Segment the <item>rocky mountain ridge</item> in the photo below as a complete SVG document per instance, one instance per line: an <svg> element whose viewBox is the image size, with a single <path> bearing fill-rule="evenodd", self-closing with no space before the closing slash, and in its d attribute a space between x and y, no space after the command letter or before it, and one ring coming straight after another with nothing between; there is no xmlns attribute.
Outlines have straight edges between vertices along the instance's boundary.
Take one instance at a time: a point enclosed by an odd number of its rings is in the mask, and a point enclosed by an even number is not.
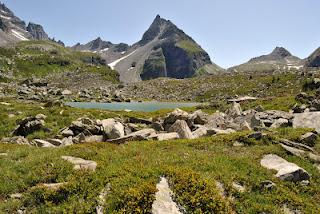
<svg viewBox="0 0 320 214"><path fill-rule="evenodd" d="M21 41L36 40L49 40L47 33L46 33L41 25L30 22L27 27L25 22L18 17L4 4L0 2L0 46L4 46Z"/></svg>
<svg viewBox="0 0 320 214"><path fill-rule="evenodd" d="M282 47L276 47L270 54L264 55L250 59L249 61L243 64L233 67L232 67L227 70L238 72L248 72L263 71L290 70L301 70L304 66L304 60L301 59L291 54L289 51Z"/></svg>
<svg viewBox="0 0 320 214"><path fill-rule="evenodd" d="M131 46L124 44L113 45L112 43L103 41L99 38L84 45L77 44L71 48L84 51L95 51L99 52L111 68L119 72L121 81L126 83L133 82L161 77L170 77L180 79L186 78L205 73L213 73L222 71L223 69L212 63L209 56L191 37L186 34L169 20L164 19L157 15L149 28L143 35L141 40Z"/></svg>

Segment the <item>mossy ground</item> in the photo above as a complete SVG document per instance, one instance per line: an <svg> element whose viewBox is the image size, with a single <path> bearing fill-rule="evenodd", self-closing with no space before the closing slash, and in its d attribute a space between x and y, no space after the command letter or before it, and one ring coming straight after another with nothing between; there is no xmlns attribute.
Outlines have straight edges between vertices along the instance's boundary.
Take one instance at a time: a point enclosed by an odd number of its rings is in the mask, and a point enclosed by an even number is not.
<svg viewBox="0 0 320 214"><path fill-rule="evenodd" d="M267 142L257 142L253 145L241 147L232 147L233 143L249 133L237 133L227 136L219 136L195 140L180 140L164 142L134 142L120 146L104 143L77 145L56 149L43 149L25 146L10 145L0 144L0 152L8 152L8 157L1 157L0 196L0 211L11 213L22 207L26 207L29 213L93 213L101 190L109 183L112 185L111 192L106 199L106 204L107 213L149 213L154 199L155 186L160 176L166 175L171 180L177 201L187 209L189 213L212 213L212 209L219 213L226 213L231 210L241 213L258 213L263 212L280 213L284 204L307 213L320 213L320 191L318 187L320 183L320 174L311 162L289 155L278 145ZM273 172L260 166L260 161L263 155L271 153L276 154L305 168L312 176L310 186L305 186L276 179ZM99 165L95 173L72 171L72 165L61 160L60 155L70 155L96 161ZM50 191L39 188L34 188L38 183L69 182L66 186L58 191ZM234 201L228 201L219 197L215 185L215 181L219 181L224 184L229 195L235 197ZM277 186L275 190L269 191L259 191L259 183L265 180L272 180ZM248 190L243 193L238 193L232 187L232 181L242 183ZM20 192L25 194L21 200L8 199L8 194ZM285 132L279 131L277 135L288 138L296 131L289 129Z"/></svg>
<svg viewBox="0 0 320 214"><path fill-rule="evenodd" d="M110 194L106 198L106 213L149 213L154 199L155 187L160 176L167 176L176 195L175 200L181 204L190 213L228 213L234 211L238 213L259 213L263 212L282 213L283 205L309 213L320 213L320 206L318 202L320 198L320 173L310 161L298 158L288 154L278 145L273 143L282 138L297 141L301 135L311 130L288 128L268 131L269 138L263 141L244 140L250 132L241 132L224 136L216 136L194 140L179 140L163 142L148 141L140 142L132 142L120 146L107 143L84 144L54 149L47 149L5 144L0 144L0 153L7 153L8 156L0 156L0 212L11 213L20 208L26 208L29 213L94 213L98 202L98 196L102 189L110 182L112 188ZM14 127L16 119L35 114L42 113L47 115L47 126L52 129L52 133L35 133L29 138L53 136L63 127L68 125L74 120L85 115L91 118L100 118L137 116L148 118L166 114L169 110L150 113L135 113L113 112L98 110L83 110L67 107L41 108L40 103L19 103L13 100L1 100L11 103L11 106L1 105L1 136L7 136ZM263 155L271 153L278 155L306 169L312 176L309 186L289 182L281 181L274 177L274 172L260 166L260 161ZM63 155L69 155L95 161L99 164L96 172L86 172L74 171L72 165L59 158ZM66 186L57 191L46 190L35 186L42 183L55 183L57 182L69 182ZM233 197L234 201L221 198L215 186L216 181L223 183L229 196ZM277 186L273 191L260 191L259 184L265 180L272 180ZM232 182L242 183L248 191L239 193L233 189ZM24 193L21 200L10 199L9 194ZM9 118L7 113L22 112L17 118ZM233 147L235 141L243 142L245 147ZM315 147L315 151L320 152L320 142Z"/></svg>
<svg viewBox="0 0 320 214"><path fill-rule="evenodd" d="M118 76L117 72L112 70L104 65L99 65L99 63L91 63L92 59L98 62L102 62L100 56L94 53L73 51L63 47L55 43L47 41L29 41L27 42L20 42L15 47L9 48L0 48L0 69L4 72L12 72L15 78L40 77L45 77L51 74L69 71L75 71L90 72L99 74L108 81L114 82L118 82Z"/></svg>

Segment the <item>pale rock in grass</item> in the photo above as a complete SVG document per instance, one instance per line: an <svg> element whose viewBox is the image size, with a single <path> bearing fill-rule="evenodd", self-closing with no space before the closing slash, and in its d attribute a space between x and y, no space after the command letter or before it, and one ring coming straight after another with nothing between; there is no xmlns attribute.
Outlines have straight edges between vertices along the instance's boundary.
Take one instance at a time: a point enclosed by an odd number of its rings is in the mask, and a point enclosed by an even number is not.
<svg viewBox="0 0 320 214"><path fill-rule="evenodd" d="M105 119L107 120L102 120L101 122L104 132L108 139L115 139L120 138L125 136L125 130L123 124L119 122L114 119Z"/></svg>
<svg viewBox="0 0 320 214"><path fill-rule="evenodd" d="M86 136L84 140L84 143L93 143L104 142L105 140L104 136L102 135L93 135L91 136Z"/></svg>
<svg viewBox="0 0 320 214"><path fill-rule="evenodd" d="M298 181L308 180L310 179L310 175L302 168L293 163L291 163L280 157L276 155L270 154L264 156L260 163L264 167L271 170L276 170L277 172L276 177L282 180L297 182Z"/></svg>
<svg viewBox="0 0 320 214"><path fill-rule="evenodd" d="M20 193L13 193L15 194L11 194L10 197L12 199L19 199L17 200L21 199L23 195Z"/></svg>
<svg viewBox="0 0 320 214"><path fill-rule="evenodd" d="M232 187L236 190L241 193L245 192L246 190L245 186L240 184L241 183L235 182L233 182L232 185Z"/></svg>
<svg viewBox="0 0 320 214"><path fill-rule="evenodd" d="M208 134L209 136L216 135L226 135L231 134L236 132L235 130L231 129L222 130L220 129L210 128L212 129L208 129Z"/></svg>
<svg viewBox="0 0 320 214"><path fill-rule="evenodd" d="M40 184L36 187L43 188L50 190L56 191L60 189L67 184L68 184L67 182L64 182L60 183L48 183Z"/></svg>
<svg viewBox="0 0 320 214"><path fill-rule="evenodd" d="M138 141L147 140L148 138L153 136L157 132L153 129L149 129L151 128L147 129L143 129L139 131L137 131L123 137L115 139L110 139L106 141L108 142L118 144L122 144L131 141Z"/></svg>
<svg viewBox="0 0 320 214"><path fill-rule="evenodd" d="M55 148L56 146L52 144L47 141L39 139L34 139L33 142L37 147L48 148Z"/></svg>
<svg viewBox="0 0 320 214"><path fill-rule="evenodd" d="M4 143L9 143L21 145L30 145L29 141L26 138L22 136L17 136L9 138L4 138L0 141Z"/></svg>
<svg viewBox="0 0 320 214"><path fill-rule="evenodd" d="M287 119L281 118L279 119L277 119L271 126L271 128L281 128L288 127L289 125L289 121Z"/></svg>
<svg viewBox="0 0 320 214"><path fill-rule="evenodd" d="M232 106L233 107L230 107L226 113L228 115L233 118L235 118L242 115L242 111L241 107L239 103L234 102Z"/></svg>
<svg viewBox="0 0 320 214"><path fill-rule="evenodd" d="M169 132L174 132L178 133L180 138L183 139L192 139L194 138L190 129L186 121L182 120L176 120L174 124L169 128Z"/></svg>
<svg viewBox="0 0 320 214"><path fill-rule="evenodd" d="M62 140L58 139L47 139L49 140L45 140L47 141L55 146L61 146L63 144Z"/></svg>
<svg viewBox="0 0 320 214"><path fill-rule="evenodd" d="M177 205L173 200L172 198L172 194L173 194L169 187L169 185L167 179L163 177L161 177L160 181L157 185L157 188L158 192L156 192L155 198L156 198L152 206L152 214L182 214L179 209Z"/></svg>
<svg viewBox="0 0 320 214"><path fill-rule="evenodd" d="M195 139L198 138L202 137L207 136L208 132L208 129L204 126L202 126L200 127L194 131L193 130L192 134Z"/></svg>
<svg viewBox="0 0 320 214"><path fill-rule="evenodd" d="M0 153L0 157L5 157L9 155L6 153Z"/></svg>
<svg viewBox="0 0 320 214"><path fill-rule="evenodd" d="M68 146L73 145L73 140L72 136L64 138L62 140L62 146Z"/></svg>
<svg viewBox="0 0 320 214"><path fill-rule="evenodd" d="M81 169L95 171L97 166L97 163L95 161L87 160L80 158L69 156L61 156L61 158L73 164L75 170L83 170Z"/></svg>
<svg viewBox="0 0 320 214"><path fill-rule="evenodd" d="M61 131L61 134L65 137L67 137L74 136L74 132L71 130L67 128L65 128L65 129Z"/></svg>
<svg viewBox="0 0 320 214"><path fill-rule="evenodd" d="M190 115L186 112L182 110L177 108L178 109L176 109L167 116L164 120L164 124L172 124L176 122L178 120L182 120L187 121L189 116Z"/></svg>
<svg viewBox="0 0 320 214"><path fill-rule="evenodd" d="M195 124L198 124L203 125L207 123L208 119L208 115L202 112L202 110L198 110L194 112L195 113L190 114L188 120Z"/></svg>
<svg viewBox="0 0 320 214"><path fill-rule="evenodd" d="M175 132L170 132L172 133L163 133L155 134L149 137L152 139L159 141L165 141L170 140L179 139L179 134Z"/></svg>
<svg viewBox="0 0 320 214"><path fill-rule="evenodd" d="M62 95L72 95L72 91L66 89L62 91Z"/></svg>
<svg viewBox="0 0 320 214"><path fill-rule="evenodd" d="M293 124L293 128L309 128L320 129L320 112L310 112L306 113L294 114Z"/></svg>

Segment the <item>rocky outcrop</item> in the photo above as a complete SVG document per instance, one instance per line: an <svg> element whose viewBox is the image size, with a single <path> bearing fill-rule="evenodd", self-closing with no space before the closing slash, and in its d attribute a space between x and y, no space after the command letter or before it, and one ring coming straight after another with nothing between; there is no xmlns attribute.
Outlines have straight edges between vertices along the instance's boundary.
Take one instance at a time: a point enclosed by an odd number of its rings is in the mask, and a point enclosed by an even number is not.
<svg viewBox="0 0 320 214"><path fill-rule="evenodd" d="M161 176L160 181L157 185L157 188L158 192L156 192L155 196L155 200L152 206L152 214L182 214L179 209L177 205L173 200L172 198L173 192L170 190L168 182L166 178L162 177Z"/></svg>
<svg viewBox="0 0 320 214"><path fill-rule="evenodd" d="M32 23L33 22L30 22L27 27L27 31L31 34L32 38L36 40L49 40L49 37L47 33L46 33L41 25Z"/></svg>
<svg viewBox="0 0 320 214"><path fill-rule="evenodd" d="M43 130L44 130L45 126L45 122L46 116L41 114L37 114L39 115L28 117L26 118L21 121L18 122L18 126L16 128L13 132L13 135L18 136L26 136L36 131Z"/></svg>
<svg viewBox="0 0 320 214"><path fill-rule="evenodd" d="M277 177L282 180L297 182L298 181L309 180L310 176L305 170L293 163L291 163L276 155L269 154L269 155L264 156L262 160L261 161L261 165L266 168L269 169L278 171L277 172L276 177Z"/></svg>
<svg viewBox="0 0 320 214"><path fill-rule="evenodd" d="M0 46L4 46L21 41L36 40L47 40L49 39L42 26L33 23L29 23L28 27L27 27L25 22L18 17L8 8L4 5L5 4L0 3Z"/></svg>
<svg viewBox="0 0 320 214"><path fill-rule="evenodd" d="M316 68L320 67L320 48L319 48L313 52L306 60L305 66L311 68Z"/></svg>
<svg viewBox="0 0 320 214"><path fill-rule="evenodd" d="M88 170L95 171L97 166L97 163L95 161L87 160L83 160L85 159L69 156L62 156L61 158L73 164L75 170Z"/></svg>

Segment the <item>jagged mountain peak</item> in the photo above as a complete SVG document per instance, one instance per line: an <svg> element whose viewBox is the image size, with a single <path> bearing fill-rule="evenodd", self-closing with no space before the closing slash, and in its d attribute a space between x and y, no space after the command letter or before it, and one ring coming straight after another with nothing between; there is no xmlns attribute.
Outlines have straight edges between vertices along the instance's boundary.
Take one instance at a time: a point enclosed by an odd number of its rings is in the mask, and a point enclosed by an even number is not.
<svg viewBox="0 0 320 214"><path fill-rule="evenodd" d="M284 58L290 56L292 56L292 54L286 49L282 47L276 47L272 52L270 55L275 56L280 58Z"/></svg>

